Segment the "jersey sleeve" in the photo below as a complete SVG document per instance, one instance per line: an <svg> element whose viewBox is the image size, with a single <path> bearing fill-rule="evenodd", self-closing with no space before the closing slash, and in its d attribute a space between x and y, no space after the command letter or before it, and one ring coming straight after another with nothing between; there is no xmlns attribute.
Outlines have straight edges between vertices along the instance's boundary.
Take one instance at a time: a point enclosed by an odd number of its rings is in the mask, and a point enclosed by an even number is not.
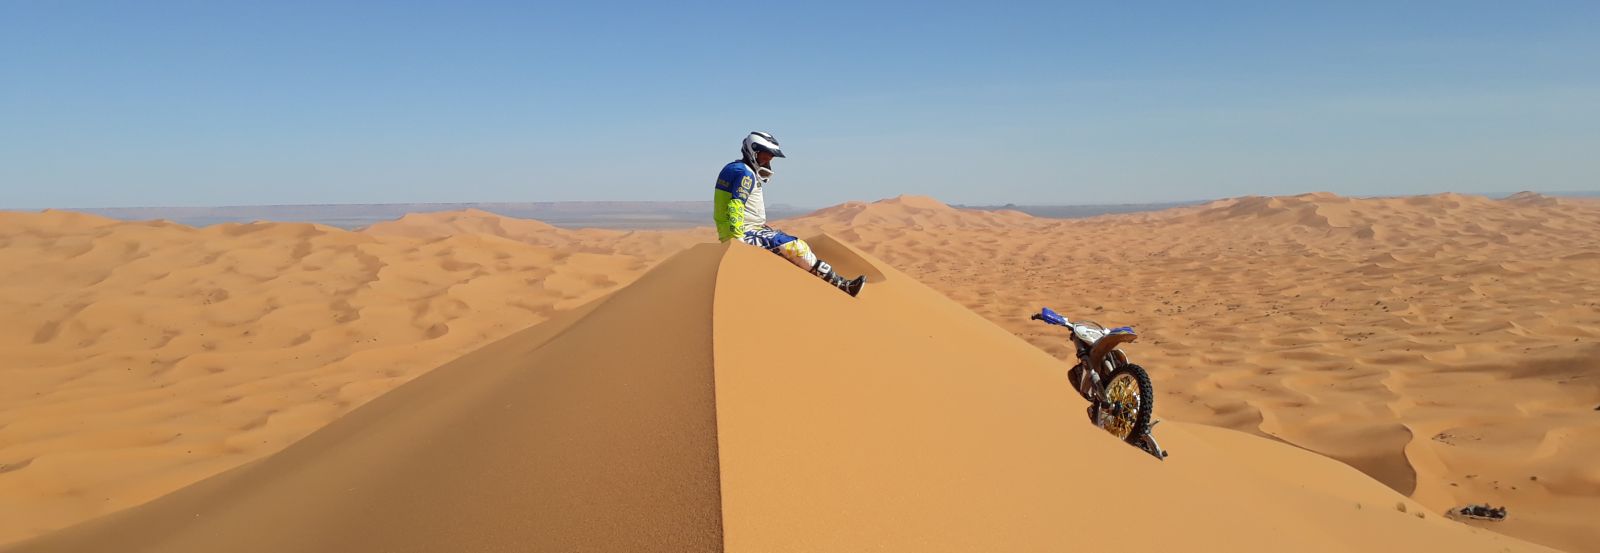
<svg viewBox="0 0 1600 553"><path fill-rule="evenodd" d="M720 241L737 238L743 234L745 204L753 187L753 177L734 166L729 166L722 171L718 178L714 198L714 219Z"/></svg>

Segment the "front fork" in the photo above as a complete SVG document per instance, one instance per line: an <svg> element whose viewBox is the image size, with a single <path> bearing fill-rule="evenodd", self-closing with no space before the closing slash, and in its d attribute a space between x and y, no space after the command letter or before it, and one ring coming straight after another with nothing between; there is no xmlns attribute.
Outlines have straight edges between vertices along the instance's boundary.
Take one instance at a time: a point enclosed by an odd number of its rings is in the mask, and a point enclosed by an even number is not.
<svg viewBox="0 0 1600 553"><path fill-rule="evenodd" d="M1101 401L1102 379L1107 377L1119 367L1127 362L1125 356L1119 350L1113 350L1107 353L1102 361L1105 366L1100 370L1083 370L1092 363L1086 348L1080 348L1078 359L1081 361L1069 371L1069 379L1084 398L1097 403Z"/></svg>
<svg viewBox="0 0 1600 553"><path fill-rule="evenodd" d="M1069 380L1074 386L1083 398L1097 405L1100 401L1100 378L1096 371L1089 371L1084 369L1084 363L1080 362L1069 370Z"/></svg>

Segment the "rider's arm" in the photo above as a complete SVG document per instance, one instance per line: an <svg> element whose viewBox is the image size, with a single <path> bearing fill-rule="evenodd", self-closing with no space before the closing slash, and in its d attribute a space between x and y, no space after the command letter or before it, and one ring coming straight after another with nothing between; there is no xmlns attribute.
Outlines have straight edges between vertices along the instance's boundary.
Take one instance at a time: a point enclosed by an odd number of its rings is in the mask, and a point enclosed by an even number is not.
<svg viewBox="0 0 1600 553"><path fill-rule="evenodd" d="M753 179L744 172L728 168L718 177L715 208L720 210L715 218L719 239L724 240L740 238L743 234L745 207L745 202L751 190Z"/></svg>

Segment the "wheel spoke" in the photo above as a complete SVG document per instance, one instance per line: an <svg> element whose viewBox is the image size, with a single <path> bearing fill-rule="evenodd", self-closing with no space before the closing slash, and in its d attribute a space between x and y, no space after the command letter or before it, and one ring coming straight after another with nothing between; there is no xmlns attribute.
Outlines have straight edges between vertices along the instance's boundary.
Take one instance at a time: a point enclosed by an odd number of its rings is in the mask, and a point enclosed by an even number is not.
<svg viewBox="0 0 1600 553"><path fill-rule="evenodd" d="M1137 385L1132 378L1127 375L1120 375L1107 385L1106 397L1111 407L1105 426L1106 430L1120 438L1126 439L1131 433L1134 422L1133 418L1137 416L1140 398Z"/></svg>

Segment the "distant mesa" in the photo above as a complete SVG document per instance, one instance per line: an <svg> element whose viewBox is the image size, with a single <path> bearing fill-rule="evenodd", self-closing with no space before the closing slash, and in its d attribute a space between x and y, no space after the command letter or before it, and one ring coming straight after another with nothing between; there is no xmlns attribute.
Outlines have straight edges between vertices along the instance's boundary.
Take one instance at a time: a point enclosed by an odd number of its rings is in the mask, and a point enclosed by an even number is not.
<svg viewBox="0 0 1600 553"><path fill-rule="evenodd" d="M1549 207L1558 206L1563 204L1563 200L1561 199L1530 191L1523 191L1511 195L1504 199L1506 202L1519 205L1545 207Z"/></svg>

